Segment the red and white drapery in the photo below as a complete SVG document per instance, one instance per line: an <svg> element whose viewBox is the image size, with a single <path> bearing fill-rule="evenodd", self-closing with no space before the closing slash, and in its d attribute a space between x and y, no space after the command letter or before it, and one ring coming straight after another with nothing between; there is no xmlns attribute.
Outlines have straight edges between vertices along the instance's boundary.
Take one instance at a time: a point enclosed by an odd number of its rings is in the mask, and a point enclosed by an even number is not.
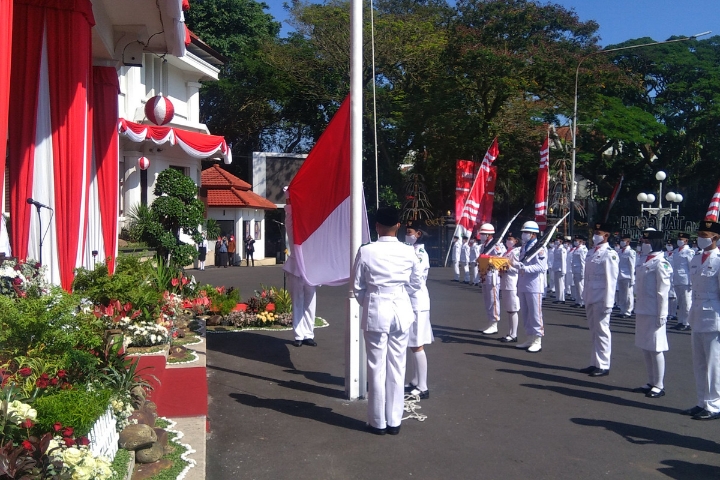
<svg viewBox="0 0 720 480"><path fill-rule="evenodd" d="M204 159L219 153L223 158L224 163L228 164L232 163L232 152L222 136L218 136L193 132L177 128L160 126L154 126L135 123L121 118L118 124L118 132L134 142L151 141L158 145L168 144L180 146L185 153L193 158Z"/></svg>
<svg viewBox="0 0 720 480"><path fill-rule="evenodd" d="M540 151L540 160L537 180L536 184L535 205L535 220L541 231L545 231L547 224L548 196L549 194L549 138L546 136Z"/></svg>
<svg viewBox="0 0 720 480"><path fill-rule="evenodd" d="M8 129L9 111L10 85L12 30L13 6L13 0L0 0L0 185L4 185L4 181L7 138ZM0 205L0 211L4 211L4 205Z"/></svg>
<svg viewBox="0 0 720 480"><path fill-rule="evenodd" d="M9 147L12 232L11 238L14 255L22 259L40 257L39 244L40 234L36 212L25 200L30 197L53 208L54 212L42 209L44 242L42 257L48 269L49 280L68 290L71 286L74 269L83 264L83 246L87 221L88 191L86 187L90 170L92 126L89 110L91 83L91 29L94 24L91 2L87 0L15 0L13 16L13 44L22 48L13 48L12 59L10 109L14 117L9 126Z"/></svg>

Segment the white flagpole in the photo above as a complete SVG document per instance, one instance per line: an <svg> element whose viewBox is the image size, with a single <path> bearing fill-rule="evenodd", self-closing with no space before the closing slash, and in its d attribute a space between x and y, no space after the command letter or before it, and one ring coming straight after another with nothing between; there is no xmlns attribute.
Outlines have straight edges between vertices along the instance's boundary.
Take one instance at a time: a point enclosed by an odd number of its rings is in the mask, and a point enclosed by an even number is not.
<svg viewBox="0 0 720 480"><path fill-rule="evenodd" d="M362 0L352 0L350 15L351 30L350 73L350 90L351 170L351 212L350 261L351 265L347 308L348 316L345 335L346 353L345 384L346 397L351 400L365 397L367 392L365 351L364 340L360 328L360 307L353 295L353 272L352 267L356 254L362 243L362 204L363 200L362 181L362 24Z"/></svg>
<svg viewBox="0 0 720 480"><path fill-rule="evenodd" d="M469 201L480 173L482 169L482 161L479 167L474 179L473 183L468 193L468 196L465 202L461 211L461 218L456 219L456 226L453 235L453 237L457 235L460 225L460 221L464 212ZM453 247L452 242L451 242L445 258L444 265L447 266L447 262L450 254L450 252ZM484 161L485 156L482 160Z"/></svg>

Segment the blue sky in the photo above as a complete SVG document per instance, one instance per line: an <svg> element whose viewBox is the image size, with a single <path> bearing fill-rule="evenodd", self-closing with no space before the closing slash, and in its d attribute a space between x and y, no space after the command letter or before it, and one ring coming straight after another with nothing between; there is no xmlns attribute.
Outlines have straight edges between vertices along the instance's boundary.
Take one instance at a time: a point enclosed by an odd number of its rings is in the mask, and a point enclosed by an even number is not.
<svg viewBox="0 0 720 480"><path fill-rule="evenodd" d="M581 20L594 20L599 23L600 44L604 46L619 43L629 39L649 36L658 42L674 35L692 35L709 30L713 31L713 35L720 35L720 0L555 0L551 2L575 10ZM281 22L287 19L286 11L281 7L286 0L263 0L270 7L268 12ZM290 27L283 22L283 35L287 33Z"/></svg>

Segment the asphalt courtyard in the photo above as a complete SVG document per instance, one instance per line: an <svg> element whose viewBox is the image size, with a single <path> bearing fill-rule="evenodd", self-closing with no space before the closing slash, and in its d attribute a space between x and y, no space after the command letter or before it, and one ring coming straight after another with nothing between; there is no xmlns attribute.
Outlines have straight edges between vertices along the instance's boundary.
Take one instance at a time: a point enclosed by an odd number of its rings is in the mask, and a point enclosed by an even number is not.
<svg viewBox="0 0 720 480"><path fill-rule="evenodd" d="M689 333L669 330L670 351L666 353L666 397L653 400L631 390L647 382L642 354L634 345L634 321L612 320L613 346L611 373L608 377L591 378L576 371L589 365L590 340L583 311L566 306L544 304L545 334L542 353L531 354L496 341L499 335L483 336L479 331L486 321L479 288L451 282L451 269L433 268L428 281L435 343L426 348L428 354L430 399L420 402L426 421L405 420L398 436L375 436L364 431L367 402L344 399L344 336L347 287L319 287L316 313L330 322L328 327L316 330L317 347L292 347L292 332L248 332L207 335L207 355L210 432L207 445L207 478L214 480L239 479L601 479L719 479L720 475L720 421L696 421L679 413L695 404ZM281 266L212 268L203 272L191 271L199 281L239 288L244 299L262 285L284 285ZM503 316L500 329L503 334L507 325Z"/></svg>

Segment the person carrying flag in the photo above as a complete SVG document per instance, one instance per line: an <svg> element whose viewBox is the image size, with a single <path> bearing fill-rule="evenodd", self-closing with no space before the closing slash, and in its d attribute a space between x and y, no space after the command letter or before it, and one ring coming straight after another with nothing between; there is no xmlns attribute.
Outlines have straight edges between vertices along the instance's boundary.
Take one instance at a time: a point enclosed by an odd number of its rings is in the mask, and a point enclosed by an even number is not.
<svg viewBox="0 0 720 480"><path fill-rule="evenodd" d="M544 335L544 327L542 311L542 296L544 289L543 277L547 272L547 253L544 247L535 248L538 242L539 226L535 221L526 221L521 228L523 245L519 253L518 261L513 265L518 269L518 282L517 289L520 302L520 312L527 337L525 342L516 346L516 348L525 349L530 353L536 353L542 351L542 339Z"/></svg>
<svg viewBox="0 0 720 480"><path fill-rule="evenodd" d="M498 332L498 323L500 319L500 311L499 290L500 284L499 279L498 270L494 268L488 268L484 276L482 274L480 280L486 313L487 313L488 325L481 333L485 335L490 335ZM493 241L495 230L492 224L486 223L481 226L479 231L480 235L481 255L501 257L505 253L505 249L503 245Z"/></svg>

